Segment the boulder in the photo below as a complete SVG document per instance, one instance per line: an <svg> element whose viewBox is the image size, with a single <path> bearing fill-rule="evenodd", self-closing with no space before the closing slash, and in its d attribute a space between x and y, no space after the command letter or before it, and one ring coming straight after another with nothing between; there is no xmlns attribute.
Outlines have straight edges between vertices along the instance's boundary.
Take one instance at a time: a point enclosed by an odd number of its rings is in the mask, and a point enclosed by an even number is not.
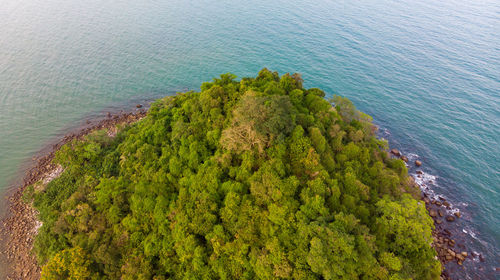
<svg viewBox="0 0 500 280"><path fill-rule="evenodd" d="M417 170L416 173L420 175L424 173L420 170Z"/></svg>
<svg viewBox="0 0 500 280"><path fill-rule="evenodd" d="M136 108L142 108L143 106L144 105L138 104L137 103Z"/></svg>
<svg viewBox="0 0 500 280"><path fill-rule="evenodd" d="M402 156L400 157L401 159L402 160L407 163L408 163L409 160L408 159L406 156Z"/></svg>
<svg viewBox="0 0 500 280"><path fill-rule="evenodd" d="M456 218L450 215L446 217L446 220L449 222L453 222L455 219Z"/></svg>
<svg viewBox="0 0 500 280"><path fill-rule="evenodd" d="M423 164L422 163L420 160L416 160L415 163L416 166L419 167Z"/></svg>
<svg viewBox="0 0 500 280"><path fill-rule="evenodd" d="M444 214L442 210L438 210L439 216L442 217L444 216Z"/></svg>
<svg viewBox="0 0 500 280"><path fill-rule="evenodd" d="M453 214L458 218L462 217L461 216L461 213L458 211Z"/></svg>
<svg viewBox="0 0 500 280"><path fill-rule="evenodd" d="M437 214L436 210L432 209L429 211L430 216L432 217L436 217L437 215Z"/></svg>
<svg viewBox="0 0 500 280"><path fill-rule="evenodd" d="M394 155L399 157L400 155L401 157L401 154L399 150L395 149L391 149L391 153Z"/></svg>

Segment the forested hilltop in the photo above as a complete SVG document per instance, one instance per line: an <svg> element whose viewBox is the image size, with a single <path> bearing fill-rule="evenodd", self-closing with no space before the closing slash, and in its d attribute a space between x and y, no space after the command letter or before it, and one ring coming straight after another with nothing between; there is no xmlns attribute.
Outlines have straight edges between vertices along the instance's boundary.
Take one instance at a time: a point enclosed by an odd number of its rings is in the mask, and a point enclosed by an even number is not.
<svg viewBox="0 0 500 280"><path fill-rule="evenodd" d="M84 140L67 143L56 155L55 161L64 168L62 174L45 186L40 182L27 189L26 198L32 199L43 223L35 242L35 252L43 268L42 279L269 279L274 278L321 279L438 279L442 268L431 246L433 223L419 197L420 191L409 179L405 165L401 159L391 159L386 152L387 143L377 139L370 117L356 110L348 99L336 96L329 102L319 88L304 89L300 75L281 75L263 68L256 78L244 78L238 81L230 73L202 84L200 93L192 91L163 98L153 103L146 118L122 129L113 138L104 131L96 131Z"/></svg>

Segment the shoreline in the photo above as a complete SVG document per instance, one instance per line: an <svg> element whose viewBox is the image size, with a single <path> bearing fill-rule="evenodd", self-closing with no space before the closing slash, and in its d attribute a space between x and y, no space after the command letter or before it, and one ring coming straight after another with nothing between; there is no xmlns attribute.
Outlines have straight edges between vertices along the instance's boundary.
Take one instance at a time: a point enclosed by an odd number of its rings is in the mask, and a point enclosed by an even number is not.
<svg viewBox="0 0 500 280"><path fill-rule="evenodd" d="M52 163L55 154L61 146L75 139L80 139L94 131L102 129L109 129L108 133L114 136L116 124L131 124L143 118L147 113L147 109L141 109L134 112L107 113L106 117L94 123L87 120L85 125L79 127L43 149L40 157L33 157L34 165L26 170L21 186L15 187L13 192L7 193L6 198L8 204L0 224L0 258L9 270L5 274L6 279L40 279L41 268L38 264L32 251L34 240L41 222L37 220L37 211L23 200L23 193L26 187L43 179L47 184L61 172L60 167ZM445 266L448 262L455 262L460 265L469 257L474 257L463 250L453 250L457 247L466 248L452 239L452 234L447 228L454 228L452 222L456 219L460 218L460 214L448 215L441 211L441 207L451 209L445 198L431 199L430 194L425 191L422 183L416 183L416 178L422 175L421 171L417 170L417 176L412 176L408 171L408 176L419 189L421 193L420 200L424 202L429 215L434 221L433 241L431 245L437 253L437 257L442 265L441 279L452 279ZM393 148L388 152L390 156L404 160L410 168L408 158ZM137 108L142 108L142 105L137 105Z"/></svg>
<svg viewBox="0 0 500 280"><path fill-rule="evenodd" d="M14 190L6 193L6 199L7 205L2 217L0 225L0 258L6 269L4 272L6 279L32 279L36 280L40 279L41 269L32 251L34 239L41 224L37 219L38 212L30 205L23 200L23 193L27 186L31 185L41 180L48 182L57 176L62 170L56 165L51 162L55 154L61 146L75 139L80 139L94 131L102 129L109 129L108 133L112 135L116 133L116 125L123 124L131 124L145 117L147 113L147 109L141 109L137 111L113 113L107 113L105 118L98 120L94 123L89 120L83 125L47 146L43 148L40 156L32 158L31 166L27 170L21 183L14 187ZM136 105L137 109L142 108L142 105Z"/></svg>
<svg viewBox="0 0 500 280"><path fill-rule="evenodd" d="M431 245L436 252L438 260L442 263L441 279L451 280L453 275L457 268L449 269L449 264L462 268L466 260L476 257L482 258L482 254L476 255L475 252L468 252L465 245L461 242L454 239L452 231L458 227L453 223L462 217L461 211L454 207L441 195L435 194L427 188L427 183L433 182L435 178L427 182L424 178L427 174L422 171L423 162L418 159L411 160L400 151L394 148L389 150L389 156L393 158L398 158L404 161L408 169L408 176L414 185L420 189L420 200L424 202L428 214L433 221L435 227L432 233L433 241ZM411 164L414 164L415 174L410 173Z"/></svg>

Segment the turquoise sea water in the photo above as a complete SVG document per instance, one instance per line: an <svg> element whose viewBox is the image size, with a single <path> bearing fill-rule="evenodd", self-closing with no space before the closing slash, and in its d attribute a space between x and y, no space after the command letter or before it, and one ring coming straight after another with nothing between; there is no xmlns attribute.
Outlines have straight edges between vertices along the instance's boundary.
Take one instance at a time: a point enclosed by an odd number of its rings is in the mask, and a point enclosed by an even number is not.
<svg viewBox="0 0 500 280"><path fill-rule="evenodd" d="M419 158L424 162L425 177L421 180L436 194L446 197L464 216L456 222L455 236L466 244L467 250L481 253L485 260L468 260L463 267L450 264L450 271L460 279L492 279L500 275L494 269L500 266L500 21L500 2L495 0L349 1L185 1L133 1L1 0L0 5L0 189L12 188L23 163L51 140L90 115L96 115L118 104L140 102L187 89L198 89L201 83L221 73L231 72L239 76L254 76L263 67L283 72L301 72L307 87L320 87L330 95L339 94L349 97L360 110L372 115L391 145L400 149L412 159Z"/></svg>

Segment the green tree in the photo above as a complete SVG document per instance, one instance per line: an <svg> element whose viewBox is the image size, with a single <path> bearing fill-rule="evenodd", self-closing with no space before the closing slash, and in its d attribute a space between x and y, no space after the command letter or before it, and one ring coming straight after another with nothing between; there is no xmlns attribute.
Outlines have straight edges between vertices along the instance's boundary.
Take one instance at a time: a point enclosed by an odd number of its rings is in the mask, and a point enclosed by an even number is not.
<svg viewBox="0 0 500 280"><path fill-rule="evenodd" d="M146 117L133 124L117 127L118 134L111 138L104 129L66 144L57 152L54 163L62 165L63 173L46 185L40 181L25 194L31 196L43 224L36 238L34 250L43 269L42 279L266 279L283 278L308 279L439 279L440 265L431 246L432 220L427 216L423 204L410 196L418 191L408 179L407 170L402 161L388 158L385 151L387 144L375 138L371 118L358 111L347 98L334 97L334 106L324 99L326 93L317 88L305 89L300 74L282 75L264 68L257 76L238 79L229 73L202 84L200 92L191 91L163 98L153 103Z"/></svg>

